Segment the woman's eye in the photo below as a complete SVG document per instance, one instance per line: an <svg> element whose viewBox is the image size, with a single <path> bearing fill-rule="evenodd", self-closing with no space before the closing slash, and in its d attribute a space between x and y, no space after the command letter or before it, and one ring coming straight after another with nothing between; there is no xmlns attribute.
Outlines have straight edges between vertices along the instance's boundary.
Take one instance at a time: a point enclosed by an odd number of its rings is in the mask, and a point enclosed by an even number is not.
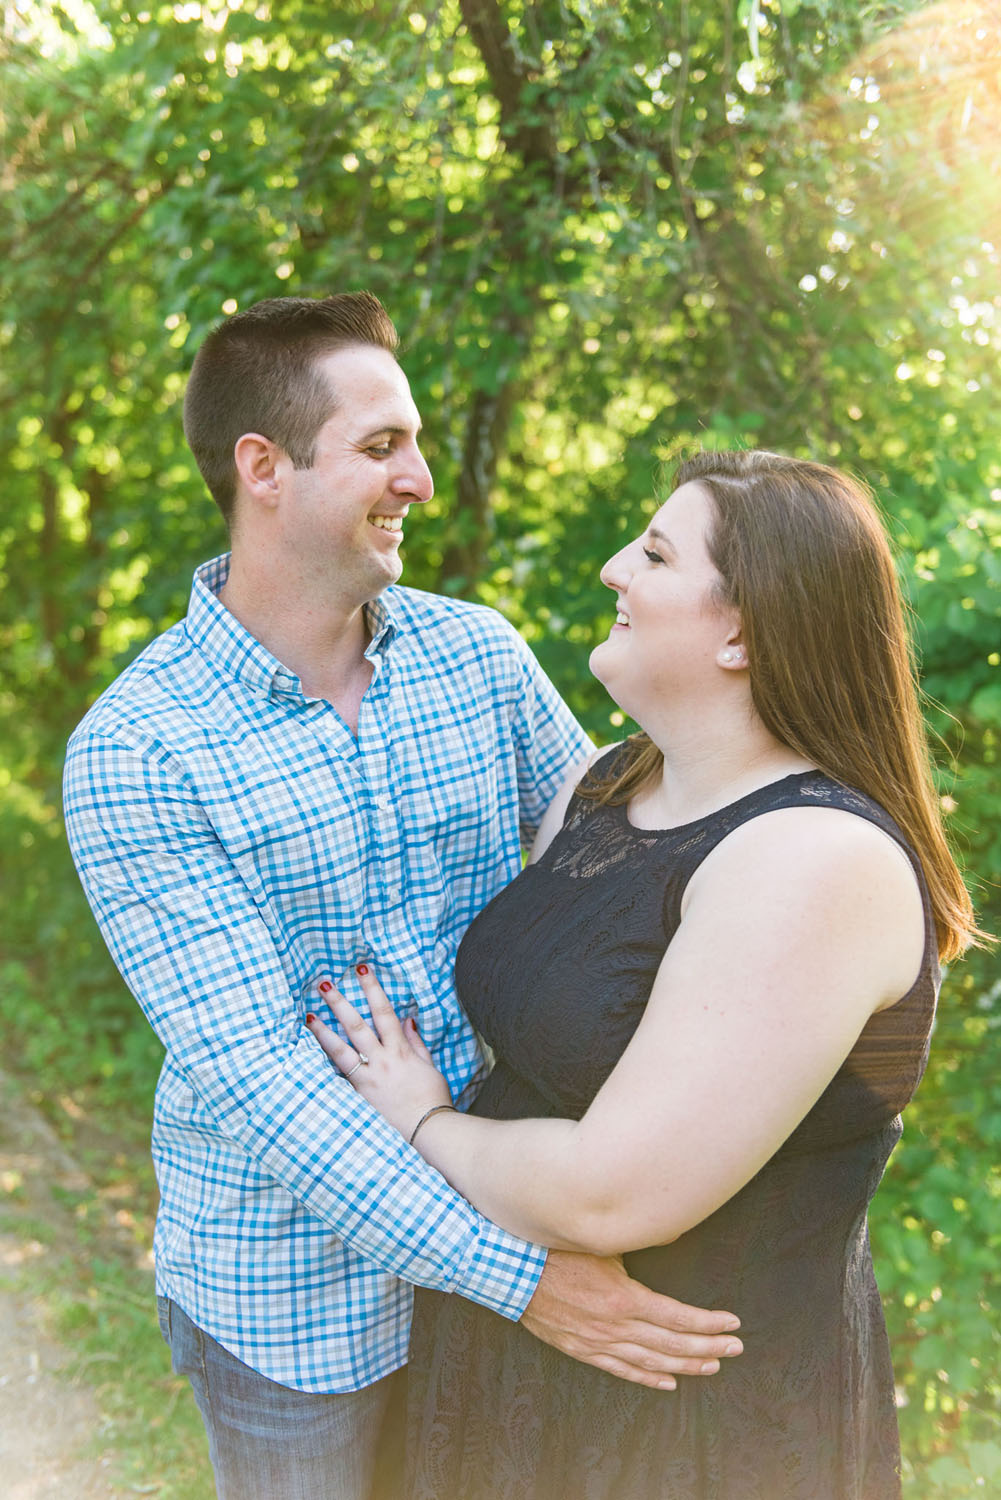
<svg viewBox="0 0 1001 1500"><path fill-rule="evenodd" d="M648 548L643 548L644 554L648 561L655 564L660 564L664 561L660 554Z"/></svg>

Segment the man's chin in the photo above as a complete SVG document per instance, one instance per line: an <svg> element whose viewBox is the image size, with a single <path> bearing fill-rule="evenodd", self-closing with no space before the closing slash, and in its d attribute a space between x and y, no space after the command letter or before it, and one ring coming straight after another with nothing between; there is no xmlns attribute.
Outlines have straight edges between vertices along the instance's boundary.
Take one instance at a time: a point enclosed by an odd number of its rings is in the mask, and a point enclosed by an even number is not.
<svg viewBox="0 0 1001 1500"><path fill-rule="evenodd" d="M369 598L375 598L385 589L399 580L402 575L403 569L402 559L397 555L391 557L387 556L379 560L379 567L373 570L371 581L372 591Z"/></svg>

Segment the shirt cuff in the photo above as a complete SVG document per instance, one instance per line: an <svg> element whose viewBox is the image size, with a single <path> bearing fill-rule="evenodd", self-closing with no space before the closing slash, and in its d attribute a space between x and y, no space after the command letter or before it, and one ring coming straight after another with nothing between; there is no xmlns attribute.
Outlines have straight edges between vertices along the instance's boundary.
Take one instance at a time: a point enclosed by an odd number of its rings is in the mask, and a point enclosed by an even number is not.
<svg viewBox="0 0 1001 1500"><path fill-rule="evenodd" d="M447 1289L496 1312L514 1322L520 1319L534 1294L546 1263L548 1251L545 1247L528 1242L508 1233L487 1220L481 1220L481 1228L465 1264Z"/></svg>

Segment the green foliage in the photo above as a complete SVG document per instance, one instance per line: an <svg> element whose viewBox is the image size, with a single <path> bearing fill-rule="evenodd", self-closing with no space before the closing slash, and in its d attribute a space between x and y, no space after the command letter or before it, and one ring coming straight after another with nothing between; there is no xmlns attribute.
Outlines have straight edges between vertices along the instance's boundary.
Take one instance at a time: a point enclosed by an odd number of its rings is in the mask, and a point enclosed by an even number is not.
<svg viewBox="0 0 1001 1500"><path fill-rule="evenodd" d="M611 614L597 571L657 492L660 466L687 445L760 444L848 465L875 485L894 535L915 618L931 727L942 743L942 795L988 927L1001 930L1001 462L996 439L1001 189L991 165L997 134L997 17L973 3L958 16L908 0L677 0L443 0L437 5L206 2L135 10L116 0L68 9L22 6L5 33L6 218L0 232L4 358L0 430L11 463L0 535L0 831L9 854L0 877L4 913L2 1015L14 1053L46 1089L86 1085L110 1107L147 1108L158 1052L102 951L63 850L57 806L62 742L88 702L145 640L183 612L192 566L226 544L180 437L180 400L189 359L210 324L261 296L370 286L398 322L440 499L416 527L406 566L411 583L479 597L510 615L598 740L621 733L621 721L585 665ZM959 1497L997 1483L999 1312L989 1273L997 1248L997 1141L990 1101L999 999L987 961L960 966L944 995L932 1066L879 1199L874 1226L904 1399L901 1416L916 1495Z"/></svg>
<svg viewBox="0 0 1001 1500"><path fill-rule="evenodd" d="M0 1019L6 1040L5 1053L50 1098L82 1087L91 1091L95 1105L111 1114L122 1111L122 1130L146 1138L162 1049L150 1029L136 1020L140 1017L103 945L69 861L62 828L53 808L36 796L7 797L0 804L0 839L6 855L0 869L0 904L5 914L3 946L0 950Z"/></svg>
<svg viewBox="0 0 1001 1500"><path fill-rule="evenodd" d="M996 1270L1001 1247L1001 1128L996 1107L996 1061L1001 1015L991 962L976 958L954 973L944 989L928 1074L906 1117L904 1137L875 1200L871 1216L874 1257L886 1307L901 1400L900 1421L904 1452L917 1482L916 1495L963 1497L991 1492L1001 1453L1001 1307Z"/></svg>

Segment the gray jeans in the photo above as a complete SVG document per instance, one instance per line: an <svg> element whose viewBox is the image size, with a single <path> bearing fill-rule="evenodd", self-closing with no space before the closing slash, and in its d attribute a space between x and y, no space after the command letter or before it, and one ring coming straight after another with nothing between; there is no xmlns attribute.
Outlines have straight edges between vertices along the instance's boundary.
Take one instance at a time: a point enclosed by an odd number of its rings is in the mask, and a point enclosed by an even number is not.
<svg viewBox="0 0 1001 1500"><path fill-rule="evenodd" d="M173 1370L189 1379L206 1428L219 1500L389 1500L395 1490L396 1452L401 1443L403 1370L357 1392L330 1395L299 1392L271 1381L239 1361L190 1320L176 1304L159 1297L158 1310L161 1330L170 1348Z"/></svg>

